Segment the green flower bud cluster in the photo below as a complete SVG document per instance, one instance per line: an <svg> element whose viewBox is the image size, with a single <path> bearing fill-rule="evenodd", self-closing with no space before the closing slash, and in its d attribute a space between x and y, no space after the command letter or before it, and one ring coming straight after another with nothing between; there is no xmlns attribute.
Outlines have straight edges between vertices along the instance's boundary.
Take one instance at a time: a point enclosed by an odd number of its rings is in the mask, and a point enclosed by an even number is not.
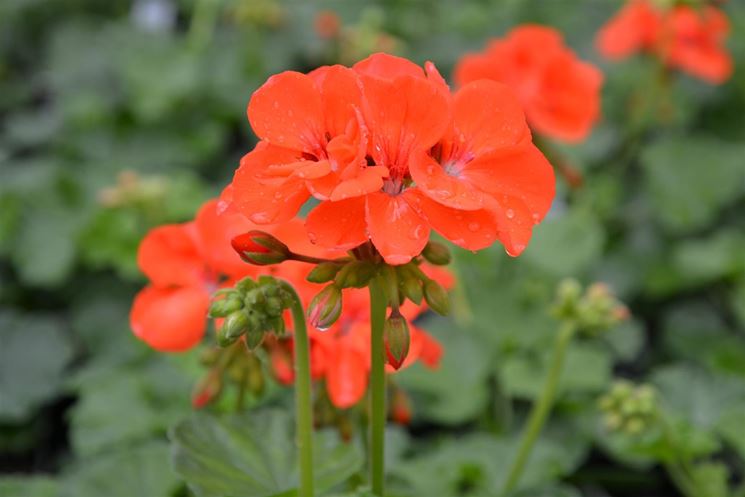
<svg viewBox="0 0 745 497"><path fill-rule="evenodd" d="M581 286L576 280L568 279L561 282L558 287L555 302L552 309L553 315L562 320L575 322L580 332L590 335L598 335L608 330L629 316L628 310L611 292L607 285L600 283L591 284L584 292Z"/></svg>
<svg viewBox="0 0 745 497"><path fill-rule="evenodd" d="M434 280L430 278L421 270L417 261L413 261L407 264L395 267L395 279L398 289L399 304L402 304L407 298L419 306L423 299L433 311L441 315L448 315L450 311L450 301L447 291L438 283Z"/></svg>
<svg viewBox="0 0 745 497"><path fill-rule="evenodd" d="M612 386L610 391L601 397L598 402L598 407L604 415L604 423L607 429L631 435L638 435L644 432L654 425L658 410L658 400L656 392L651 386L647 385L636 386L627 380L619 380Z"/></svg>
<svg viewBox="0 0 745 497"><path fill-rule="evenodd" d="M209 311L210 318L225 318L217 332L217 343L223 347L230 345L243 336L249 349L254 350L262 343L265 333L271 331L280 336L285 333L285 323L283 317L283 312L290 304L290 297L275 278L268 276L260 276L256 282L250 278L245 278L237 283L233 288L219 290L215 295Z"/></svg>

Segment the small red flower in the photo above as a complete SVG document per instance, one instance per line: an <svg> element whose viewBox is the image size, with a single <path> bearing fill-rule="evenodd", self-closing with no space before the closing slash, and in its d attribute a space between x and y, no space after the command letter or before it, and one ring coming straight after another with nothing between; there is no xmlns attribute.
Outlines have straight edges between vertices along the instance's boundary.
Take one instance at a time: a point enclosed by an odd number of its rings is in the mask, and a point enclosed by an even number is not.
<svg viewBox="0 0 745 497"><path fill-rule="evenodd" d="M602 73L593 66L578 59L572 50L566 47L559 32L552 28L536 25L524 25L514 29L503 38L492 40L484 53L465 55L455 68L455 80L460 86L481 79L488 79L506 84L515 92L524 108L529 123L535 131L558 139L573 142L580 141L587 137L600 115L600 88L603 80Z"/></svg>
<svg viewBox="0 0 745 497"><path fill-rule="evenodd" d="M729 32L729 24L724 12L710 5L697 9L687 5L679 5L666 10L655 6L647 0L631 0L599 31L596 42L599 52L611 60L622 59L638 52L653 53L669 66L674 67L713 84L722 83L729 78L733 70L731 57L723 47Z"/></svg>
<svg viewBox="0 0 745 497"><path fill-rule="evenodd" d="M256 227L242 216L233 212L218 213L218 201L212 200L202 206L193 222L162 226L151 230L142 241L138 253L138 265L151 283L136 295L130 314L130 325L135 335L156 350L172 352L184 351L198 344L205 332L207 315L212 293L222 286L228 285L245 276L258 274L258 268L243 262L231 246L231 238ZM285 225L276 226L271 229L296 249L319 253L318 249L312 246L303 234L302 223L296 221ZM299 271L298 279L304 278L308 268L300 263L287 261L276 269L293 275Z"/></svg>

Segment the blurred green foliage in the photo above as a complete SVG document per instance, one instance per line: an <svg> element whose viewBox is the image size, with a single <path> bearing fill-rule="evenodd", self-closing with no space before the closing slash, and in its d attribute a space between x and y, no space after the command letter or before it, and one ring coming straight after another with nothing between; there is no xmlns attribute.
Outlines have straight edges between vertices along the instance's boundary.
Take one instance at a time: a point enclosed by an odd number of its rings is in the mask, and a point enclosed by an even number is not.
<svg viewBox="0 0 745 497"><path fill-rule="evenodd" d="M329 1L229 0L5 0L0 3L0 473L0 495L11 497L190 496L181 476L192 474L192 488L208 488L210 477L189 472L189 445L200 441L185 420L176 430L176 473L171 468L166 431L190 413L189 392L201 372L194 354L167 356L153 353L131 336L126 317L133 293L143 283L135 264L136 245L150 226L189 219L202 201L219 192L254 141L243 112L252 91L274 72L356 60L383 46L420 62L432 59L446 76L459 56L524 21L557 26L580 55L605 70L604 119L582 145L545 144L583 174L583 186L571 190L561 178L555 206L521 259L511 259L498 247L476 254L457 252L456 267L462 278L453 319L426 318L424 324L445 346L443 365L434 372L415 366L395 376L413 398L415 419L409 432L391 429L388 456L391 496L493 496L501 486L525 409L540 387L556 327L547 310L556 283L564 276L608 283L630 307L633 319L598 340L581 340L571 344L555 416L539 442L517 495L555 497L587 495L656 496L674 493L664 472L646 470L665 456L663 448L616 437L601 429L594 403L616 374L654 383L680 435L679 447L710 460L695 467L695 476L710 497L726 496L727 474L745 477L745 125L745 4L731 0L724 7L733 23L730 45L737 70L730 83L715 88L678 74L669 89L670 115L652 113L654 64L641 58L611 65L598 60L592 46L593 34L621 3L615 0ZM318 35L313 21L322 10L335 10L343 23L340 47ZM344 477L358 470L360 462L346 453L331 461ZM272 428L261 444L288 444L287 431ZM287 404L289 393L277 390L266 403ZM288 489L286 483L272 482L267 488ZM252 420L238 427L250 433Z"/></svg>

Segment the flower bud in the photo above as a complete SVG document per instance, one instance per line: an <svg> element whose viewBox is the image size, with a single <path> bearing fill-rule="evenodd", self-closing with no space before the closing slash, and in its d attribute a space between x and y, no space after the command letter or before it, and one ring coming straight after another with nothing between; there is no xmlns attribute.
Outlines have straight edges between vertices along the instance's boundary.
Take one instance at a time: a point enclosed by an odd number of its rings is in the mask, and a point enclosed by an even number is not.
<svg viewBox="0 0 745 497"><path fill-rule="evenodd" d="M392 311L390 316L386 321L384 327L384 336L385 348L388 362L394 369L398 370L402 365L408 355L410 343L410 336L407 321L398 311Z"/></svg>
<svg viewBox="0 0 745 497"><path fill-rule="evenodd" d="M412 412L411 403L408 397L404 391L398 388L397 388L392 396L391 405L391 417L393 421L404 426L410 424L412 416Z"/></svg>
<svg viewBox="0 0 745 497"><path fill-rule="evenodd" d="M643 385L637 387L625 380L615 382L610 391L599 399L598 405L604 416L604 422L607 429L633 436L639 435L653 425L657 414L657 394L651 386Z"/></svg>
<svg viewBox="0 0 745 497"><path fill-rule="evenodd" d="M448 265L451 261L451 255L449 249L444 244L430 240L422 251L422 256L430 263L434 265Z"/></svg>
<svg viewBox="0 0 745 497"><path fill-rule="evenodd" d="M228 297L218 300L212 302L209 311L209 317L214 318L221 317L225 317L234 312L243 308L243 303L242 299L236 296L228 296Z"/></svg>
<svg viewBox="0 0 745 497"><path fill-rule="evenodd" d="M406 266L399 266L397 269L400 293L406 298L418 305L422 303L423 295L422 282L417 275L411 271L405 270Z"/></svg>
<svg viewBox="0 0 745 497"><path fill-rule="evenodd" d="M222 382L219 376L210 373L200 381L195 387L192 393L191 401L193 409L200 409L204 407L214 400L221 393L222 387Z"/></svg>
<svg viewBox="0 0 745 497"><path fill-rule="evenodd" d="M313 298L308 309L308 315L309 323L314 327L320 330L326 330L337 321L340 316L342 307L342 294L340 288L334 284L331 284L326 287Z"/></svg>
<svg viewBox="0 0 745 497"><path fill-rule="evenodd" d="M249 314L241 310L232 313L226 317L217 335L219 345L224 347L233 343L243 334L247 331L250 325Z"/></svg>
<svg viewBox="0 0 745 497"><path fill-rule="evenodd" d="M424 299L430 308L437 313L444 316L449 314L450 310L450 304L449 297L445 289L438 283L431 279L425 282L423 286Z"/></svg>
<svg viewBox="0 0 745 497"><path fill-rule="evenodd" d="M362 288L366 286L377 271L376 265L366 261L352 261L341 268L337 274L334 281L340 288L347 288L351 287L358 288Z"/></svg>
<svg viewBox="0 0 745 497"><path fill-rule="evenodd" d="M291 257L291 252L287 246L275 237L267 233L261 231L253 230L235 237L230 241L233 248L245 262L256 265L270 265L279 263L284 261Z"/></svg>
<svg viewBox="0 0 745 497"><path fill-rule="evenodd" d="M265 334L265 330L260 327L252 327L246 332L245 337L245 342L247 347L252 351L256 350L260 346L264 339Z"/></svg>
<svg viewBox="0 0 745 497"><path fill-rule="evenodd" d="M331 262L322 262L313 268L306 278L307 281L315 283L325 283L333 280L342 267L342 264Z"/></svg>

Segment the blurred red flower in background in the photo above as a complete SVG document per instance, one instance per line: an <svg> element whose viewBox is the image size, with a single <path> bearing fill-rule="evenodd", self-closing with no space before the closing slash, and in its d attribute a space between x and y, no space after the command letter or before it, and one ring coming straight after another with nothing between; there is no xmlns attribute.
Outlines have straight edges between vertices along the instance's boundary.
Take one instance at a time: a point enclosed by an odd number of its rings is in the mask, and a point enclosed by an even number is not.
<svg viewBox="0 0 745 497"><path fill-rule="evenodd" d="M733 70L731 57L723 46L729 32L729 23L724 13L715 7L706 6L699 9L686 5L678 5L666 10L658 7L646 0L631 0L599 31L596 42L599 52L611 60L622 59L638 52L647 52L655 54L668 66L674 67L713 84L721 83L728 79Z"/></svg>
<svg viewBox="0 0 745 497"><path fill-rule="evenodd" d="M455 82L461 86L483 78L507 84L518 96L530 125L534 130L549 137L572 142L580 141L587 137L600 115L600 89L603 78L602 73L595 67L578 59L574 52L564 45L561 34L553 28L536 25L523 25L512 30L504 38L492 40L483 53L464 55L455 68Z"/></svg>
<svg viewBox="0 0 745 497"><path fill-rule="evenodd" d="M344 309L339 320L326 331L311 329L311 375L317 380L323 379L331 402L338 408L348 408L358 403L367 391L370 367L370 307L369 294L365 289L344 289ZM408 301L399 309L409 323L410 347L401 369L405 368L417 361L431 368L437 367L443 352L442 347L432 336L410 322L426 311L426 306L418 306ZM280 382L290 384L295 380L292 368L292 343L286 341L270 344L270 354L275 374ZM422 267L428 275L446 288L452 287L455 281L449 272L441 268ZM397 370L388 364L387 373L393 373ZM306 300L307 296L300 295Z"/></svg>
<svg viewBox="0 0 745 497"><path fill-rule="evenodd" d="M259 274L260 268L244 263L231 246L231 238L256 227L242 216L233 212L218 213L218 201L210 200L201 207L194 221L157 227L148 233L141 243L138 252L138 265L151 282L135 298L130 314L130 325L135 335L156 350L172 352L187 350L199 343L205 332L207 323L206 319L212 293L220 287L229 286L242 277ZM303 234L302 222L297 220L268 229L295 249L313 253L320 250L311 245ZM279 272L292 276L299 271L303 279L309 268L304 263L288 261L263 272L273 274Z"/></svg>
<svg viewBox="0 0 745 497"><path fill-rule="evenodd" d="M498 238L512 255L518 255L527 244L533 225L542 220L554 196L554 176L549 164L533 145L521 110L509 88L495 83L468 85L454 97L431 62L425 70L405 59L378 53L349 68L338 66L321 67L307 75L289 71L273 76L255 92L248 106L249 121L262 142L242 159L231 186L232 207L260 225L290 220L311 196L321 201L305 219L309 238L323 247L347 250L371 241L388 264L405 264L422 252L432 228L457 245L472 250L484 249Z"/></svg>

